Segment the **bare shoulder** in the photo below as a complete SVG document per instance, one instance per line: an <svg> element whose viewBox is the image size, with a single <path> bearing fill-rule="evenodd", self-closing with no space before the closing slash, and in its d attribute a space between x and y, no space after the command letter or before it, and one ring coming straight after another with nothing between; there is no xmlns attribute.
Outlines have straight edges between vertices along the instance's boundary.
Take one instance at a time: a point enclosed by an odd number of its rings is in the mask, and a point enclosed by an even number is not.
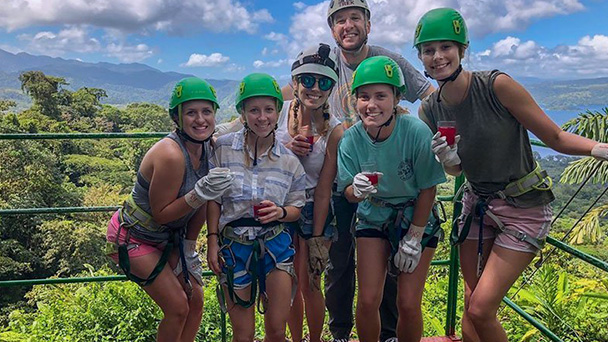
<svg viewBox="0 0 608 342"><path fill-rule="evenodd" d="M493 83L493 88L494 92L503 105L507 107L507 108L515 104L523 99L530 97L530 96L526 89L519 83L506 74L499 74Z"/></svg>
<svg viewBox="0 0 608 342"><path fill-rule="evenodd" d="M151 175L154 170L159 171L163 169L173 169L173 170L185 168L185 159L179 146L173 139L165 138L155 144L146 154L140 167L140 171L145 175L143 176Z"/></svg>

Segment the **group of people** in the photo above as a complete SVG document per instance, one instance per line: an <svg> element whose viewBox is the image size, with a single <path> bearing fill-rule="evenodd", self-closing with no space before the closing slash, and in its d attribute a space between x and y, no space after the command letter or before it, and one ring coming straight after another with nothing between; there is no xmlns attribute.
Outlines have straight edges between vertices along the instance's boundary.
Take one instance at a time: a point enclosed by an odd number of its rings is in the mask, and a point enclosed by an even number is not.
<svg viewBox="0 0 608 342"><path fill-rule="evenodd" d="M496 314L502 298L539 250L550 228L552 195L548 178L533 159L527 130L558 152L608 160L608 146L564 131L552 122L523 87L501 71L465 71L461 64L469 43L466 22L456 10L448 8L431 9L420 20L413 40L427 77L437 80L438 90L401 56L380 47L366 44L371 25L367 1L330 1L327 18L337 48L322 43L308 47L297 56L291 68L291 83L283 88L268 74L254 73L245 77L238 86L236 107L240 115L239 121L215 126L215 114L219 106L214 88L205 81L191 76L175 84L168 111L177 129L152 147L142 161L132 193L108 224L109 255L159 306L165 315L158 327L157 341L194 341L203 312L202 269L195 241L207 222L207 261L210 269L220 277L220 300L232 321L233 341L254 341L255 309L264 314L265 341L285 342L287 325L293 341L320 342L327 307L332 341L348 341L354 323L360 341L420 341L423 330L421 303L427 273L441 234L435 207L436 186L446 180L445 174L458 175L464 173L468 181L462 201L465 208L452 233L453 243L460 244L461 265L465 284L465 311L461 322L464 341L508 341ZM438 121L454 121L458 134L452 142L438 130ZM417 119L398 106L400 100L414 101L422 100ZM305 340L301 329L305 311L309 334ZM355 291L357 296L355 320L352 313ZM325 276L324 298L320 281Z"/></svg>

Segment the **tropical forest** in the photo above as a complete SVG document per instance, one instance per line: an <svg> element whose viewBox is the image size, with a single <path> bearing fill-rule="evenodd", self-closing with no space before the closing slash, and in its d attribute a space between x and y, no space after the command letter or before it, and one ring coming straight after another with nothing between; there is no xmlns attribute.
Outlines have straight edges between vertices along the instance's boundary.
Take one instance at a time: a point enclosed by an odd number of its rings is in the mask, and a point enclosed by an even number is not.
<svg viewBox="0 0 608 342"><path fill-rule="evenodd" d="M157 104L143 103L112 105L103 102L107 95L105 89L88 87L70 88L67 79L27 70L19 75L21 90L30 101L27 107L20 106L12 99L0 99L0 341L153 341L162 313L150 298L133 282L125 281L121 271L105 254L105 231L112 212L124 201L132 189L138 167L147 150L165 134L174 128L166 108ZM552 240L511 289L498 315L512 341L547 341L556 340L541 330L545 329L562 341L608 342L608 194L608 163L602 163L590 157L567 157L559 154L535 152L535 157L554 181L553 223L550 234ZM424 336L445 336L450 283L448 262L439 262L431 268L425 288L423 303ZM227 340L231 338L230 325L223 318L216 292L218 279L208 274L204 279L204 311L197 341L221 341L224 327ZM603 142L608 142L608 108L582 110L563 125L563 129ZM445 238L438 247L434 260L447 261L452 254L449 240L454 204L451 198L455 190L456 179L451 178L438 189L447 218L443 226ZM459 335L463 303L463 278L456 273L455 294L455 334ZM204 259L206 242L204 228L198 240L199 253ZM263 339L262 317L257 316L256 339ZM330 333L326 331L323 338L330 340ZM535 151L549 150L536 146ZM508 302L516 305L517 311Z"/></svg>

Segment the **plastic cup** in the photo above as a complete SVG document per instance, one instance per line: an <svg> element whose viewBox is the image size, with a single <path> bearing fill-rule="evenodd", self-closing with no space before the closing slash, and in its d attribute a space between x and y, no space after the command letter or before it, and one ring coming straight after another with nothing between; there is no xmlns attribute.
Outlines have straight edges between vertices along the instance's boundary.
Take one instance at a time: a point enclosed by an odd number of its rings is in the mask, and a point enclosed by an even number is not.
<svg viewBox="0 0 608 342"><path fill-rule="evenodd" d="M449 146L450 146L454 145L455 141L456 131L456 122L454 121L439 121L437 125L437 129L439 133L440 131L441 136L442 136L446 137L446 141Z"/></svg>
<svg viewBox="0 0 608 342"><path fill-rule="evenodd" d="M363 175L365 175L374 187L375 186L379 183L378 182L379 178L377 173L373 172L374 173L370 173L364 172Z"/></svg>
<svg viewBox="0 0 608 342"><path fill-rule="evenodd" d="M309 125L305 125L301 127L300 126L299 133L300 134L306 137L306 141L310 144L310 152L314 151L313 150L314 140L314 136L312 130Z"/></svg>
<svg viewBox="0 0 608 342"><path fill-rule="evenodd" d="M253 210L254 218L255 220L259 220L260 215L259 210L267 206L261 203L258 203L253 205Z"/></svg>

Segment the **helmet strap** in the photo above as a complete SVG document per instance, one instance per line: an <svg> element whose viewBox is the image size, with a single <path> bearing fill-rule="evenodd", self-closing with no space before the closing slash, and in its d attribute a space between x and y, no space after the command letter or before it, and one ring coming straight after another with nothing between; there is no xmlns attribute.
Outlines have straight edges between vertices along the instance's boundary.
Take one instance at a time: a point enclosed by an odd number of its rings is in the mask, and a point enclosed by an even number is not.
<svg viewBox="0 0 608 342"><path fill-rule="evenodd" d="M393 119L396 115L396 108L394 108L393 113L387 121L381 125L380 126L376 135L373 141L374 144L378 142L378 139L381 132L384 127L388 127L391 123Z"/></svg>
<svg viewBox="0 0 608 342"><path fill-rule="evenodd" d="M212 134L207 138L203 140L198 140L191 137L187 134L181 129L177 129L177 131L176 131L178 135L179 136L184 139L197 144L201 144L201 145L207 142L212 138L213 134Z"/></svg>
<svg viewBox="0 0 608 342"><path fill-rule="evenodd" d="M452 82L455 81L462 71L463 69L461 64L459 64L458 68L449 76L446 78L437 81L442 82L443 82L440 86L438 93L437 102L440 103L441 101L441 93L443 88L448 82ZM425 70L425 76L426 76L432 79L432 78Z"/></svg>
<svg viewBox="0 0 608 342"><path fill-rule="evenodd" d="M258 151L258 141L260 137L249 127L246 121L245 120L244 125L244 126L247 131L255 136L254 149L254 160L253 165L257 167ZM278 128L278 124L275 124L275 128L265 136L263 137L264 139L268 137L272 134L275 134L276 129ZM247 141L244 142L247 143Z"/></svg>

